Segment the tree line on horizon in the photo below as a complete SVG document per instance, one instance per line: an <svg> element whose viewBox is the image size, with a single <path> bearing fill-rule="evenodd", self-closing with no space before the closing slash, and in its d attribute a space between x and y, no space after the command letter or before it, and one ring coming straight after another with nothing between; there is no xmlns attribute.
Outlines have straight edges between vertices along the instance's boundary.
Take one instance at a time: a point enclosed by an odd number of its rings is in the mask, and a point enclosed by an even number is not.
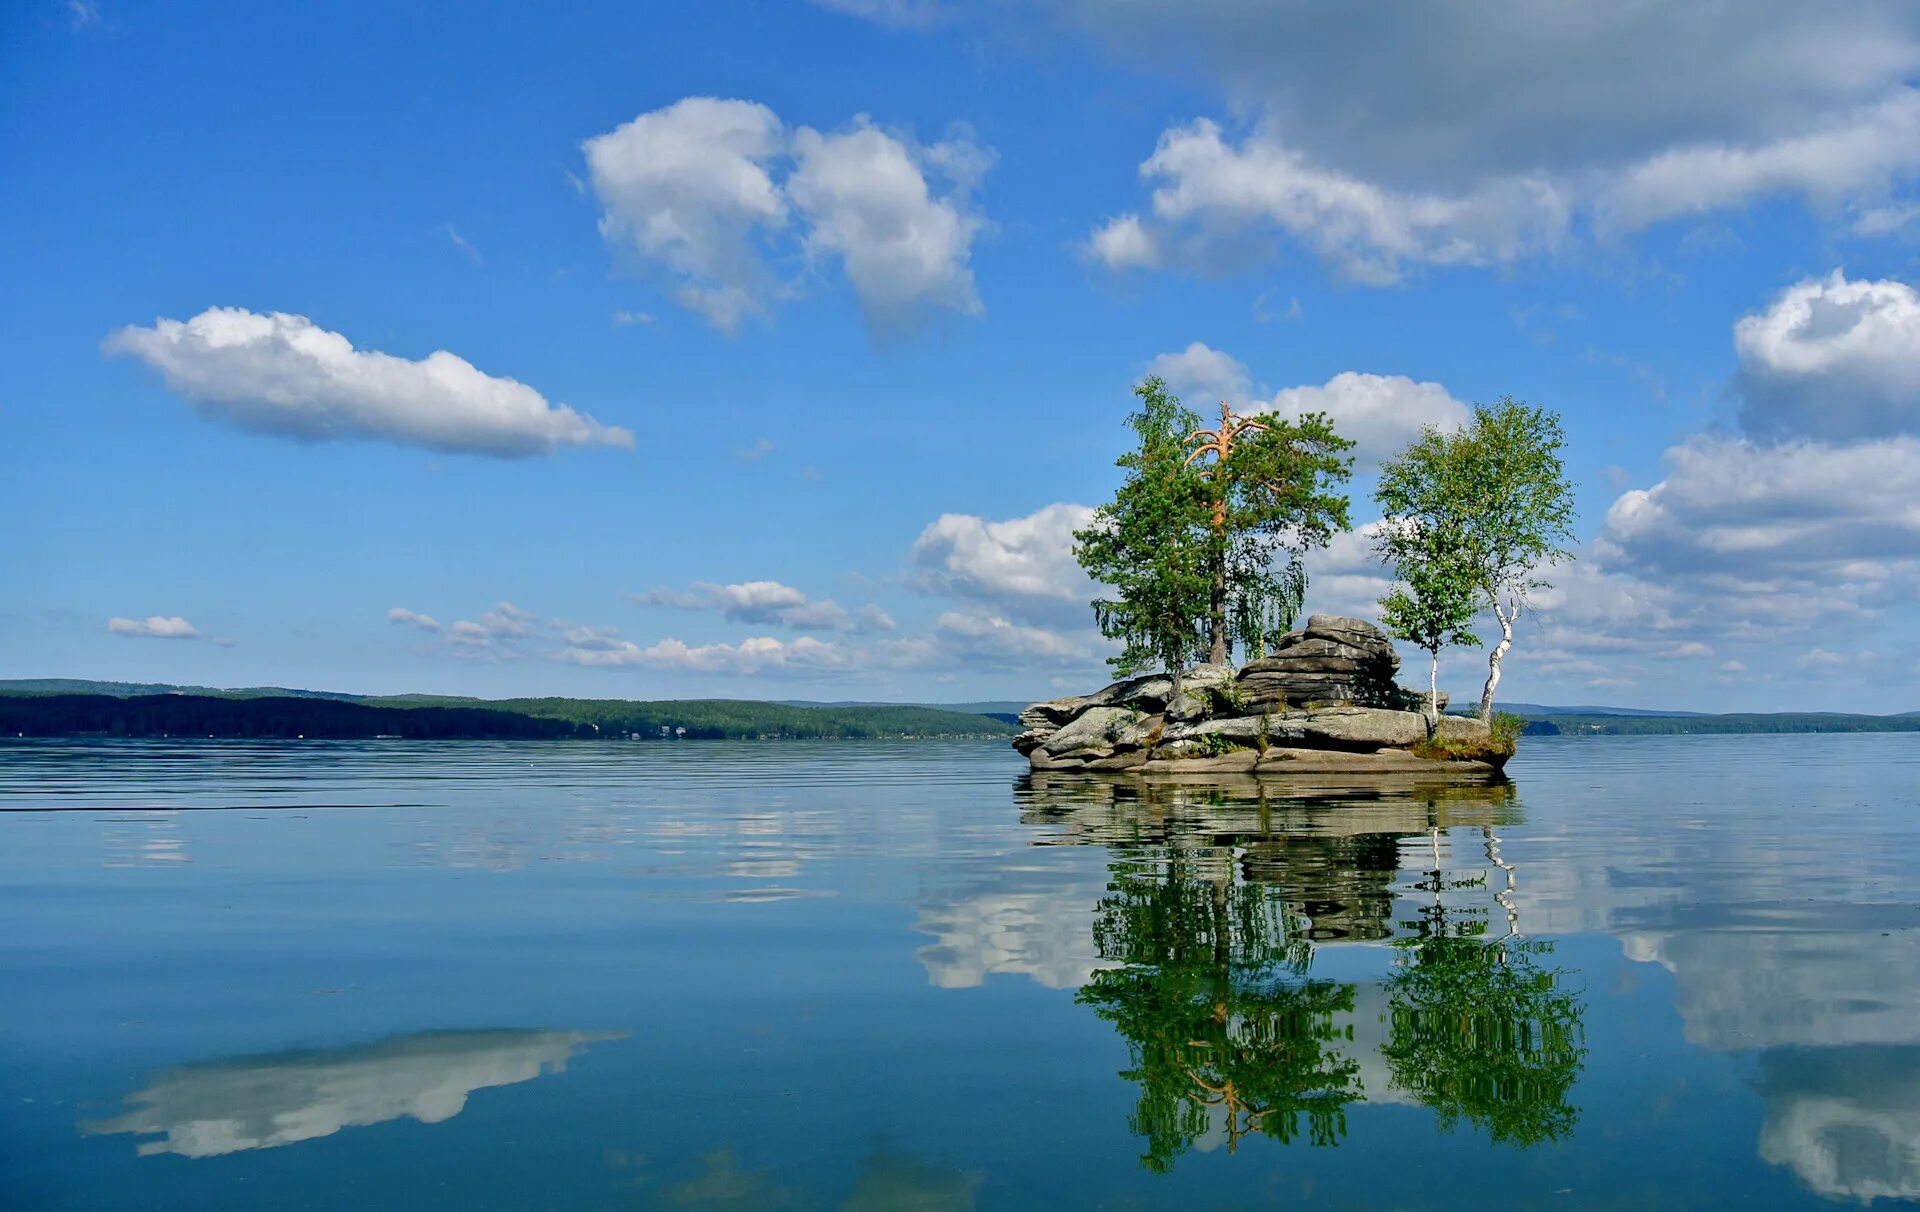
<svg viewBox="0 0 1920 1212"><path fill-rule="evenodd" d="M480 700L417 695L352 701L334 698L276 696L234 697L168 693L131 696L15 693L0 695L0 736L77 736L356 739L382 737L413 739L880 739L922 737L1003 737L1018 731L1009 720L992 716L917 707L804 707L740 700L635 701L563 699Z"/></svg>
<svg viewBox="0 0 1920 1212"><path fill-rule="evenodd" d="M1307 598L1306 557L1352 526L1345 485L1352 475L1352 441L1338 434L1327 414L1240 416L1222 401L1218 428L1206 429L1156 375L1134 387L1138 408L1128 419L1135 445L1115 462L1126 473L1116 494L1075 537L1075 556L1090 576L1113 591L1091 603L1100 632L1123 646L1108 662L1121 677L1162 668L1179 688L1183 669L1197 661L1225 665L1235 650L1255 660L1291 628ZM1550 587L1542 571L1571 556L1573 495L1561 454L1565 441L1558 414L1505 396L1493 405L1475 404L1469 424L1454 431L1428 425L1413 443L1383 464L1374 498L1383 513L1374 548L1396 579L1380 603L1380 621L1389 635L1423 649L1431 658L1425 711L1430 731L1438 725L1438 659L1445 648L1483 644L1472 628L1484 613L1499 627L1477 713L1490 723L1503 660L1512 647L1514 626L1534 592Z"/></svg>

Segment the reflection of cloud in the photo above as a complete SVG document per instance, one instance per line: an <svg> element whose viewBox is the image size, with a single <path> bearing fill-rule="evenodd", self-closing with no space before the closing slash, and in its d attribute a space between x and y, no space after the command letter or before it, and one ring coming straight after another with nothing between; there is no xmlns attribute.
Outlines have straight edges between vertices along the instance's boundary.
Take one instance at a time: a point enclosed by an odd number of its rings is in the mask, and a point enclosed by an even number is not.
<svg viewBox="0 0 1920 1212"><path fill-rule="evenodd" d="M934 986L942 988L976 988L991 974L1026 975L1048 989L1078 989L1096 969L1111 966L1100 961L1092 936L1091 910L1100 888L1066 886L1048 891L994 892L920 908L914 928L937 939L916 953Z"/></svg>
<svg viewBox="0 0 1920 1212"><path fill-rule="evenodd" d="M1658 963L1675 973L1680 1010L1689 1042L1722 1051L1788 1045L1920 1044L1920 932L1910 928L1920 921L1920 912L1908 907L1816 903L1800 905L1767 903L1702 908L1681 916L1681 932L1634 931L1621 935L1629 959Z"/></svg>
<svg viewBox="0 0 1920 1212"><path fill-rule="evenodd" d="M294 1052L186 1065L158 1074L146 1088L126 1097L130 1110L114 1119L82 1123L85 1135L128 1133L162 1136L137 1144L140 1156L168 1153L204 1157L285 1145L332 1135L342 1129L409 1117L424 1123L439 1123L459 1113L473 1090L519 1083L563 1070L567 1061L586 1044L620 1037L616 1034L519 1030L433 1031L335 1050Z"/></svg>
<svg viewBox="0 0 1920 1212"><path fill-rule="evenodd" d="M1852 1047L1848 1048L1768 1052L1762 1059L1760 1085L1766 1113L1759 1146L1760 1157L1771 1164L1788 1166L1817 1193L1828 1198L1853 1198L1865 1203L1879 1198L1920 1199L1920 1048Z"/></svg>

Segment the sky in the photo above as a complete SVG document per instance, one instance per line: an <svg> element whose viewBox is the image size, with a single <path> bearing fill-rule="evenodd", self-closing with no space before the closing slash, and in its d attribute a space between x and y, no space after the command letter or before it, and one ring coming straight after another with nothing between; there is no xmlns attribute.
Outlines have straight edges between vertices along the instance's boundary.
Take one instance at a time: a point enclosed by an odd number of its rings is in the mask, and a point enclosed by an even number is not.
<svg viewBox="0 0 1920 1212"><path fill-rule="evenodd" d="M1314 559L1307 609L1370 616L1390 582L1369 547L1374 466L1418 433L1508 394L1561 414L1579 507L1577 548L1520 624L1501 691L1517 701L1720 710L1920 710L1920 7L1706 0L1422 6L1282 0L712 0L696 5L262 5L21 0L0 13L0 674L389 692L932 701L1046 698L1107 680L1071 534L1117 486L1133 383L1159 373L1196 408L1325 412L1358 444L1351 532ZM1446 653L1442 685L1473 694L1485 657Z"/></svg>

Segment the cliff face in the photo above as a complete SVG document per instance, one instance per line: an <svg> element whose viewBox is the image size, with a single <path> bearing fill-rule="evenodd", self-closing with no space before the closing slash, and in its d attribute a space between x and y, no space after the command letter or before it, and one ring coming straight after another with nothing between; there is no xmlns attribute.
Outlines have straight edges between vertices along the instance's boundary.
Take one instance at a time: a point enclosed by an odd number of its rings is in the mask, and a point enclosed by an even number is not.
<svg viewBox="0 0 1920 1212"><path fill-rule="evenodd" d="M1430 745L1418 695L1395 684L1399 660L1388 637L1370 622L1345 616L1314 615L1303 628L1282 638L1273 652L1238 669L1204 664L1183 672L1180 694L1166 675L1149 675L1116 682L1093 694L1033 704L1018 717L1025 731L1012 742L1036 770L1137 771L1153 774L1240 772L1312 775L1350 775L1474 782L1497 779L1504 758L1485 751L1466 761L1436 755L1445 749L1477 751L1492 738L1479 721L1442 716L1436 746Z"/></svg>

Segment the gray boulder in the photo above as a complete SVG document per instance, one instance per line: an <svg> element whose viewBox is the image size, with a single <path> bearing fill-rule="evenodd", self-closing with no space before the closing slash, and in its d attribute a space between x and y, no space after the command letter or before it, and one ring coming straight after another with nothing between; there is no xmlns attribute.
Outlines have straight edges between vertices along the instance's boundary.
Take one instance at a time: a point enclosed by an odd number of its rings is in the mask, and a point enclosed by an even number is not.
<svg viewBox="0 0 1920 1212"><path fill-rule="evenodd" d="M1029 730L1050 731L1064 725L1088 705L1088 699L1084 695L1031 704L1016 717L1022 727Z"/></svg>
<svg viewBox="0 0 1920 1212"><path fill-rule="evenodd" d="M1094 706L1088 708L1071 721L1045 738L1040 747L1049 755L1055 757L1095 750L1111 752L1119 740L1137 721L1135 712L1125 707Z"/></svg>

